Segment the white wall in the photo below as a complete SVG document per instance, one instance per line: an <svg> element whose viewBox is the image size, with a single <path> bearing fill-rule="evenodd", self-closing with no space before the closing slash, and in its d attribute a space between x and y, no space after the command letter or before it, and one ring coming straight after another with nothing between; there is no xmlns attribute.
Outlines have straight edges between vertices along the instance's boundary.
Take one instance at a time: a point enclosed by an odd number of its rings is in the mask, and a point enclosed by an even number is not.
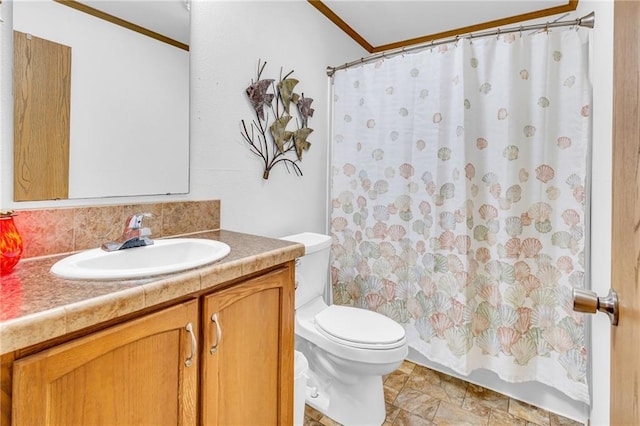
<svg viewBox="0 0 640 426"><path fill-rule="evenodd" d="M596 14L596 23L593 32L591 62L593 93L593 146L591 222L591 288L600 295L606 295L611 285L611 206L612 164L612 116L613 92L613 0L581 0L578 7L579 12L586 13L593 10ZM596 426L609 424L610 333L610 323L605 314L591 316L592 394L592 409L589 424Z"/></svg>
<svg viewBox="0 0 640 426"><path fill-rule="evenodd" d="M221 198L221 226L228 229L276 237L303 231L325 232L327 220L326 206L328 130L328 94L326 67L362 56L366 53L328 20L305 1L282 2L202 1L192 5L192 109L191 196L195 198ZM284 75L291 70L300 82L296 88L313 99L314 114L308 125L315 130L308 139L312 145L300 164L304 176L289 175L284 167L276 166L267 181L262 179L262 164L250 152L240 136L240 120L251 120L253 116L244 92L251 80L256 78L258 59L268 62L262 77L279 79L281 67Z"/></svg>
<svg viewBox="0 0 640 426"><path fill-rule="evenodd" d="M13 170L12 163L13 156L12 149L13 132L12 119L12 82L11 84L12 47L9 41L12 23L11 14L12 8L10 3L3 1L0 5L0 210L4 210L10 208L9 201L11 196L9 191L13 182L5 182L5 169Z"/></svg>

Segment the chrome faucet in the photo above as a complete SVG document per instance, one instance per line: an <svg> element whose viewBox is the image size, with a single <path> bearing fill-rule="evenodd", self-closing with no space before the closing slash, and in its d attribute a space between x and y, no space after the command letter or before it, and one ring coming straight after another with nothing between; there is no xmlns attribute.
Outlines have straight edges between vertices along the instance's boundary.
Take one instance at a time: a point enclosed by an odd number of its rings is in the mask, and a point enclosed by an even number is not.
<svg viewBox="0 0 640 426"><path fill-rule="evenodd" d="M151 217L151 213L141 213L129 216L126 221L124 231L120 238L114 241L104 243L101 248L106 251L114 251L149 245L153 245L153 240L149 237L151 234L151 229L147 227L142 227L142 224L144 217Z"/></svg>

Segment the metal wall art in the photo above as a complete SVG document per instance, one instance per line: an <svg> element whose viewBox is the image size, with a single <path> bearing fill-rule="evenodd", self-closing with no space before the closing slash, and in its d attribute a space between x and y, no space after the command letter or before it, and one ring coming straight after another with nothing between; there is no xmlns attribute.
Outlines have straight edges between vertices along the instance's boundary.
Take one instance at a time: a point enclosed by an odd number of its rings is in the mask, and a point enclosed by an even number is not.
<svg viewBox="0 0 640 426"><path fill-rule="evenodd" d="M290 173L292 168L296 175L302 176L302 172L298 163L302 160L302 152L308 150L311 144L307 138L313 130L307 126L309 118L313 116L314 109L311 108L312 98L306 98L303 93L299 94L294 91L295 86L300 82L296 79L291 77L293 70L282 77L282 70L278 83L273 79L261 79L266 63L259 61L256 82L252 80L250 85L245 92L254 110L256 118L252 120L249 126L242 120L242 126L241 135L248 145L252 153L261 158L264 165L263 179L268 179L271 169L277 164L282 163ZM287 130L288 125L295 126L295 130ZM295 108L290 107L295 104Z"/></svg>

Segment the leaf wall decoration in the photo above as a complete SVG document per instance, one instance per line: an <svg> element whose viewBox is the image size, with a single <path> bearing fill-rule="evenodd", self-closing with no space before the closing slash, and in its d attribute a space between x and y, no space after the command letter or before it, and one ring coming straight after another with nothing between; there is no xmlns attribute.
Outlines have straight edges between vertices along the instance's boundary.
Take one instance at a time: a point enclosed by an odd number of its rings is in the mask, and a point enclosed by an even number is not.
<svg viewBox="0 0 640 426"><path fill-rule="evenodd" d="M264 167L263 179L268 179L271 169L277 164L282 163L289 172L293 171L297 176L303 176L299 163L302 159L302 153L309 150L311 144L307 139L314 130L307 126L308 119L313 116L314 109L310 106L313 100L293 91L299 83L298 79L290 77L292 71L280 78L276 84L276 79L261 79L266 63L259 60L257 78L245 89L245 93L256 117L248 123L241 119L241 135L253 154L261 159ZM298 107L294 109L290 109L291 103ZM290 125L295 125L294 129L288 130ZM291 113L297 111L295 118ZM292 159L289 155L296 155Z"/></svg>

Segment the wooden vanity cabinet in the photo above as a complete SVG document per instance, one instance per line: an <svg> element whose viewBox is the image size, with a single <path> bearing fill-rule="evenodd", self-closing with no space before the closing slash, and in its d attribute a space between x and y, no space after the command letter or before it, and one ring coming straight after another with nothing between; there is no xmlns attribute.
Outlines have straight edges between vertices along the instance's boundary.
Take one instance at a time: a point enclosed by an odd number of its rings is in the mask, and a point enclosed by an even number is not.
<svg viewBox="0 0 640 426"><path fill-rule="evenodd" d="M294 282L293 261L263 274L223 285L217 290L199 295L190 300L60 344L14 361L8 382L3 379L3 391L7 383L12 389L9 403L3 400L3 410L10 405L12 425L211 425L274 426L293 424ZM3 413L0 423L4 426L8 420Z"/></svg>
<svg viewBox="0 0 640 426"><path fill-rule="evenodd" d="M202 380L202 425L293 425L293 358L294 352L292 267L277 270L203 297L203 317Z"/></svg>
<svg viewBox="0 0 640 426"><path fill-rule="evenodd" d="M121 425L146 424L161 425L195 425L197 421L197 391L198 375L197 350L191 336L198 336L198 305L195 299L62 344L16 361L13 366L12 421L14 425Z"/></svg>

